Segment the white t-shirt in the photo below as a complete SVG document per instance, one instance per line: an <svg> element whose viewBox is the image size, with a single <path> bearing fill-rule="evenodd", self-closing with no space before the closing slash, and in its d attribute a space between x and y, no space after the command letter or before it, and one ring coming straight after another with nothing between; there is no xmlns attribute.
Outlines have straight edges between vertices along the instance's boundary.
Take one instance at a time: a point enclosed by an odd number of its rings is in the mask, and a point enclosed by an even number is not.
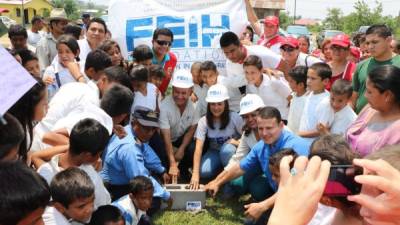
<svg viewBox="0 0 400 225"><path fill-rule="evenodd" d="M241 137L240 142L237 148L235 153L231 158L227 166L225 166L224 170L228 170L236 164L240 162L250 151L253 146L258 142L256 138L255 134L252 130L247 137L244 133L244 131Z"/></svg>
<svg viewBox="0 0 400 225"><path fill-rule="evenodd" d="M147 91L147 95L146 96L141 93L142 92L136 91L134 93L134 99L131 111L133 113L135 108L139 106L141 106L152 110L155 111L157 107L157 103L160 108L161 100L161 94L156 94L158 93L157 88L154 84L148 82L146 86Z"/></svg>
<svg viewBox="0 0 400 225"><path fill-rule="evenodd" d="M325 90L324 92L316 95L312 92L308 95L306 101L304 109L302 115L300 124L299 131L312 131L317 130L318 123L322 123L326 126L330 127L334 119L334 112L330 105L329 92ZM316 138L305 138L311 141Z"/></svg>
<svg viewBox="0 0 400 225"><path fill-rule="evenodd" d="M28 38L27 40L28 44L32 45L32 46L36 47L37 44L44 35L44 32L40 31L37 33L31 31L33 30L29 29L27 32L28 34Z"/></svg>
<svg viewBox="0 0 400 225"><path fill-rule="evenodd" d="M86 165L82 164L79 168L86 172L91 179L94 185L95 189L95 198L94 205L96 210L100 206L110 204L111 202L111 198L109 193L105 187L102 179L92 165ZM37 172L50 184L52 179L55 175L63 170L63 168L59 167L59 156L61 155L56 155L48 162L39 167Z"/></svg>
<svg viewBox="0 0 400 225"><path fill-rule="evenodd" d="M79 57L81 62L86 62L87 55L92 51L92 50L86 38L82 39L77 41L80 49L80 52Z"/></svg>
<svg viewBox="0 0 400 225"><path fill-rule="evenodd" d="M198 112L195 108L193 102L189 99L185 108L184 112L181 114L179 109L176 105L171 95L165 98L161 103L160 110L160 129L170 129L171 139L172 141L176 141L180 137L185 134L185 133L192 125L196 125L200 117Z"/></svg>
<svg viewBox="0 0 400 225"><path fill-rule="evenodd" d="M45 225L69 225L71 224L67 218L54 207L52 206L47 206L44 212L43 216L43 220Z"/></svg>
<svg viewBox="0 0 400 225"><path fill-rule="evenodd" d="M331 126L330 132L334 134L344 135L348 127L354 122L357 117L357 116L353 110L349 105L346 105L344 108L334 114L334 118L333 122Z"/></svg>
<svg viewBox="0 0 400 225"><path fill-rule="evenodd" d="M298 97L295 93L293 93L289 109L288 119L288 123L287 126L293 133L297 134L299 129L301 119L303 110L306 102L307 96L307 94L303 94L303 95Z"/></svg>
<svg viewBox="0 0 400 225"><path fill-rule="evenodd" d="M287 97L290 95L291 91L287 83L282 76L279 80L275 77L270 76L263 74L262 82L258 88L253 84L248 84L246 89L248 93L256 94L260 96L264 102L265 106L271 106L276 108L280 111L282 119L287 120L288 116L288 110L289 112Z"/></svg>
<svg viewBox="0 0 400 225"><path fill-rule="evenodd" d="M296 62L295 66L300 66L298 65L305 66L309 67L315 63L322 62L322 60L310 55L300 52Z"/></svg>
<svg viewBox="0 0 400 225"><path fill-rule="evenodd" d="M196 138L200 140L205 141L206 137L207 137L211 144L210 146L220 146L228 140L232 138L238 138L242 132L243 121L241 117L235 112L230 112L229 116L230 116L229 124L222 130L219 129L220 123L214 124L214 129L210 128L207 124L206 116L204 116L199 120L195 135L195 139Z"/></svg>

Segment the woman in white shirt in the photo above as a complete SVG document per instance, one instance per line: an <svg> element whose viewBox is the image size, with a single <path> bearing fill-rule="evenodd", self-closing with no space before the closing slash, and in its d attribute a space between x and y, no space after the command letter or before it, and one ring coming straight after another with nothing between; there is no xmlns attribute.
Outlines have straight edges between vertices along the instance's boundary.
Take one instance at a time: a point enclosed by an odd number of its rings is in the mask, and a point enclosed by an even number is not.
<svg viewBox="0 0 400 225"><path fill-rule="evenodd" d="M227 165L230 159L235 152L238 145L243 123L242 118L235 112L229 111L229 106L228 102L229 96L226 87L220 84L217 84L210 87L207 93L206 100L208 104L207 109L207 114L199 120L195 136L196 140L196 144L193 163L193 172L190 184L190 189L199 189L199 179L201 178L209 179L215 177L222 168ZM203 147L205 147L206 151L203 155Z"/></svg>
<svg viewBox="0 0 400 225"><path fill-rule="evenodd" d="M271 106L277 108L280 112L284 121L287 121L289 108L288 107L288 102L287 98L291 92L287 82L285 81L283 76L279 77L263 74L263 65L261 60L258 56L250 55L245 60L243 64L246 79L248 83L247 88L247 93L256 94L260 96L263 100L266 106Z"/></svg>
<svg viewBox="0 0 400 225"><path fill-rule="evenodd" d="M57 52L58 52L50 66L47 67L44 73L43 79L48 84L49 96L50 100L62 85L72 82L86 82L86 79L81 70L84 66L79 64L79 55L80 51L78 43L74 37L69 35L62 35L57 41Z"/></svg>

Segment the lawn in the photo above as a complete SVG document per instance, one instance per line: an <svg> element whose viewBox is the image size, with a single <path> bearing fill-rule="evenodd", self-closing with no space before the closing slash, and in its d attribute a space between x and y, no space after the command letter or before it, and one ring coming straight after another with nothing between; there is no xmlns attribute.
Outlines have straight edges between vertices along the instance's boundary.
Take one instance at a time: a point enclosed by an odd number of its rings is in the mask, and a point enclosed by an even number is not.
<svg viewBox="0 0 400 225"><path fill-rule="evenodd" d="M159 213L155 215L154 220L154 225L242 225L244 220L243 211L244 213L243 206L248 201L248 196L244 196L239 199L225 200L208 198L206 204L205 210L198 213L194 214L190 212L182 211L164 211Z"/></svg>

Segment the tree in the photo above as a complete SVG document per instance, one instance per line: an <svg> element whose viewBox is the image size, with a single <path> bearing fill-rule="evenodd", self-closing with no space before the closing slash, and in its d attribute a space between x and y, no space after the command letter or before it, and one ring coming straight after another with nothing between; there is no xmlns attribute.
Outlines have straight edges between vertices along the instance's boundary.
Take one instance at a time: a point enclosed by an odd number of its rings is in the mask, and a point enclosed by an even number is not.
<svg viewBox="0 0 400 225"><path fill-rule="evenodd" d="M54 7L57 8L64 8L67 15L69 19L75 19L79 18L78 6L75 0L53 0L52 2Z"/></svg>
<svg viewBox="0 0 400 225"><path fill-rule="evenodd" d="M290 24L291 20L290 16L289 18L289 13L284 11L280 11L280 12L279 16L280 26L282 29L286 29L289 24Z"/></svg>
<svg viewBox="0 0 400 225"><path fill-rule="evenodd" d="M327 16L323 22L323 24L326 29L341 30L342 30L343 26L343 22L342 17L343 17L343 13L340 8L330 8L326 9L328 10Z"/></svg>

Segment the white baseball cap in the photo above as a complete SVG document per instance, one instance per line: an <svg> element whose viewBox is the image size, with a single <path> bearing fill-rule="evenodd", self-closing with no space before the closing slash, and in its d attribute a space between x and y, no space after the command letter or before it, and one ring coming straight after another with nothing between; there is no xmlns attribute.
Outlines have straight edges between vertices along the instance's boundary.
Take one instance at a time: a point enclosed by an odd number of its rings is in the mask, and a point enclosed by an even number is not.
<svg viewBox="0 0 400 225"><path fill-rule="evenodd" d="M184 88L190 88L194 85L192 76L189 70L178 70L174 72L172 81L172 85L173 87Z"/></svg>
<svg viewBox="0 0 400 225"><path fill-rule="evenodd" d="M212 85L207 92L207 95L205 100L209 103L213 103L222 102L228 99L229 99L228 91L226 87L224 85L220 84L214 84L216 85Z"/></svg>
<svg viewBox="0 0 400 225"><path fill-rule="evenodd" d="M255 94L247 94L241 99L240 104L240 110L239 114L242 115L253 112L254 111L260 108L265 107L265 105L263 101L259 95Z"/></svg>

